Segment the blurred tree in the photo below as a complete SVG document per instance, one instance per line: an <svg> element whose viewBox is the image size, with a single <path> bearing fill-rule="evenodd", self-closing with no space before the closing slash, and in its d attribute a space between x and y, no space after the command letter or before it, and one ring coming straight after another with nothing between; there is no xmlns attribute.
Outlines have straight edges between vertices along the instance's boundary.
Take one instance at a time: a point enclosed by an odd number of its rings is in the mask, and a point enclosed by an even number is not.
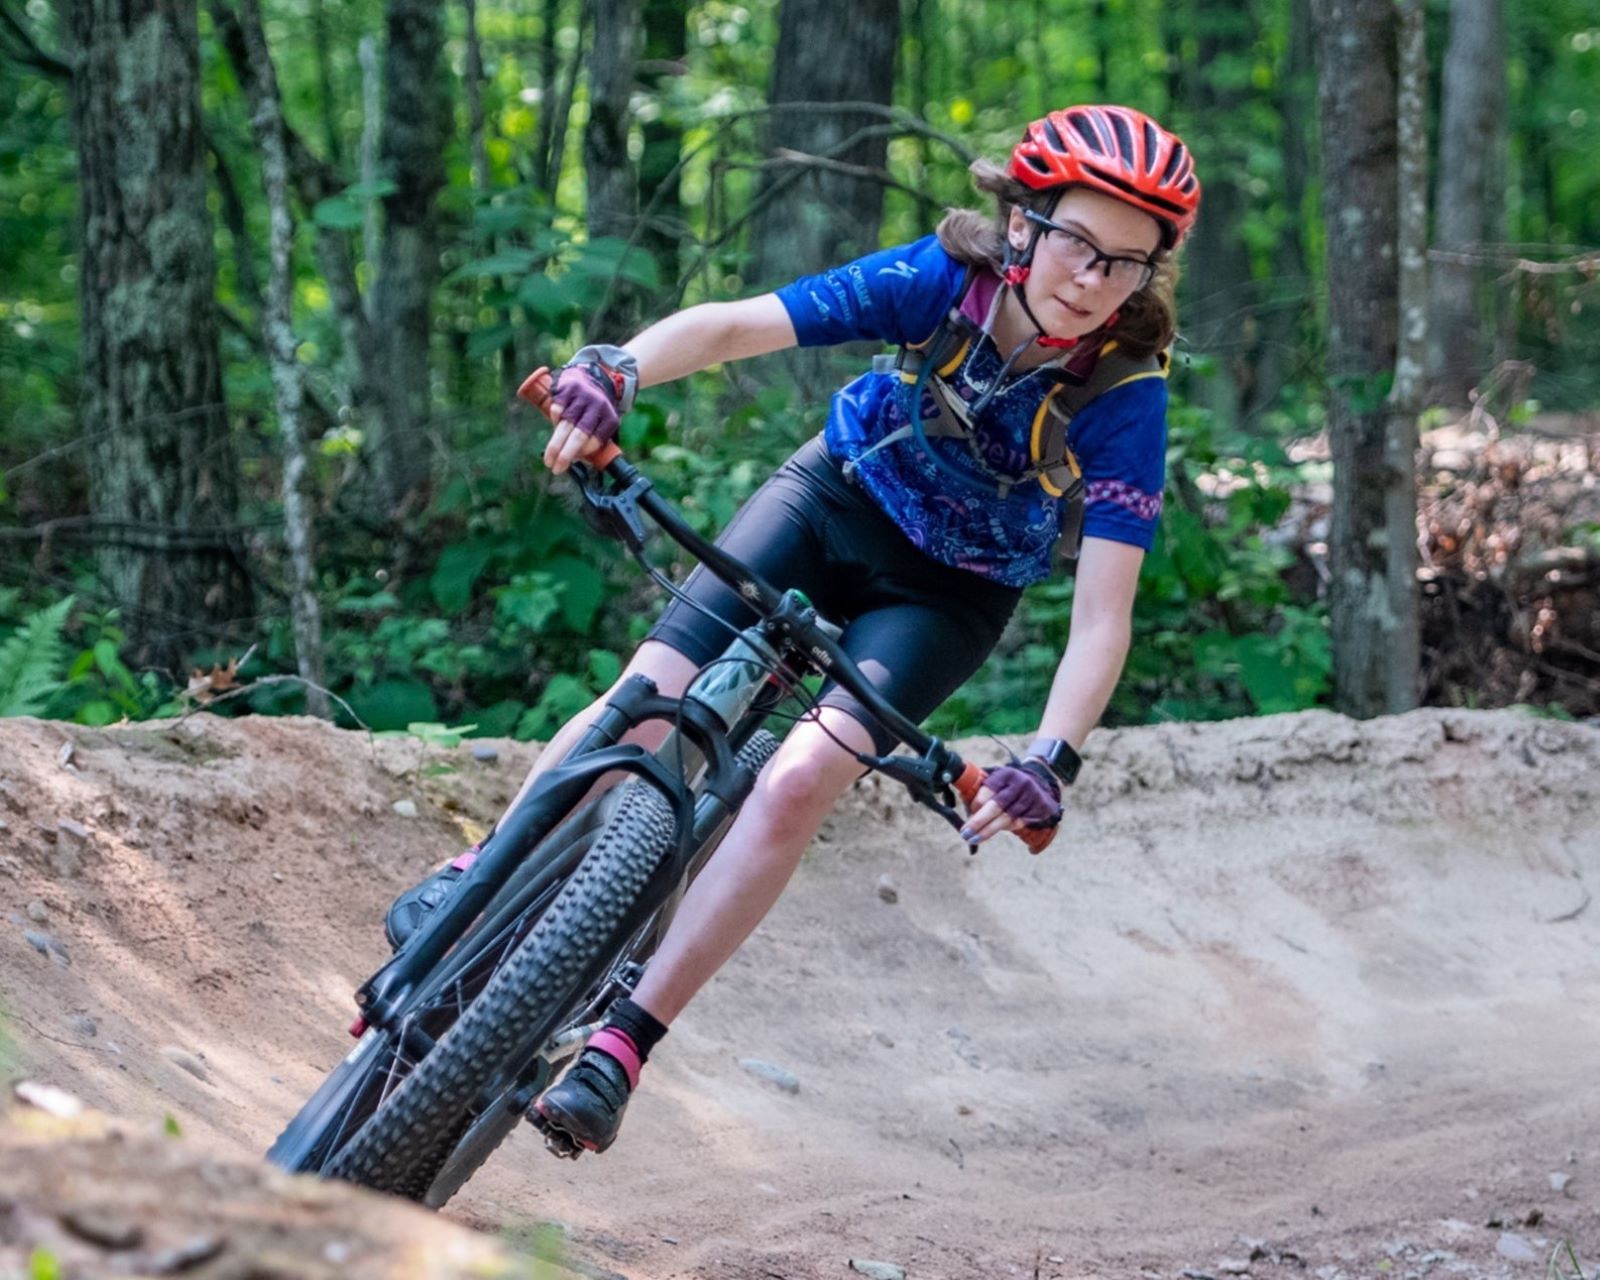
<svg viewBox="0 0 1600 1280"><path fill-rule="evenodd" d="M1394 0L1312 0L1319 82L1324 216L1327 230L1329 433L1334 468L1330 600L1335 704L1347 714L1366 717L1415 705L1416 651L1403 640L1415 631L1416 585L1403 545L1415 541L1415 522L1402 523L1397 515L1408 506L1414 512L1415 474L1410 466L1398 466L1389 442L1385 401L1396 363L1398 313L1397 212L1397 24Z"/></svg>
<svg viewBox="0 0 1600 1280"><path fill-rule="evenodd" d="M687 74L687 0L643 0L643 51L636 78L650 99L649 115L643 121L643 148L638 169L639 205L646 222L641 241L656 258L661 280L669 284L679 276L681 240L690 232L684 221L679 165L682 157L683 131L677 99L680 85Z"/></svg>
<svg viewBox="0 0 1600 1280"><path fill-rule="evenodd" d="M1483 378L1489 344L1483 332L1480 294L1487 270L1481 260L1491 227L1501 226L1504 190L1490 180L1498 157L1504 153L1507 87L1501 0L1451 0L1449 42L1444 61L1434 245L1439 254L1432 266L1429 366L1434 400L1465 407L1470 390Z"/></svg>
<svg viewBox="0 0 1600 1280"><path fill-rule="evenodd" d="M132 650L140 661L170 666L225 624L249 617L253 595L239 553L236 464L223 397L215 292L216 278L200 99L197 15L194 0L70 0L67 9L73 49L73 118L79 157L80 296L82 344L81 425L99 438L89 453L89 501L101 539L97 567L110 594L121 608Z"/></svg>
<svg viewBox="0 0 1600 1280"><path fill-rule="evenodd" d="M588 59L589 118L584 131L584 161L587 197L587 226L591 237L631 237L636 227L639 194L638 182L629 147L640 13L639 0L592 0L596 31L607 35L592 42ZM632 333L639 315L638 295L635 289L613 287L601 308L594 314L590 327L594 336L605 341L621 341Z"/></svg>
<svg viewBox="0 0 1600 1280"><path fill-rule="evenodd" d="M855 102L891 104L900 29L899 0L861 0L843 7L825 0L783 0L768 99L773 110L767 132L768 168L757 199L763 204L756 222L754 280L768 284L820 269L877 248L883 205L882 174L887 152L885 122L880 116L831 108L828 104Z"/></svg>

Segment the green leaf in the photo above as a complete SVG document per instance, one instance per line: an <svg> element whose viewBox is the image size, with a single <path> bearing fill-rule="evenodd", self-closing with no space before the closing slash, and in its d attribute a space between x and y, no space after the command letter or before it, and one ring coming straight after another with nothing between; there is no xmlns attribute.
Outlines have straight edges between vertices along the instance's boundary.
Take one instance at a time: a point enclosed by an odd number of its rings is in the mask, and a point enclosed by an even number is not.
<svg viewBox="0 0 1600 1280"><path fill-rule="evenodd" d="M543 569L561 590L560 609L563 620L570 629L580 634L587 634L604 595L604 583L595 568L587 562L570 556L558 556L545 563Z"/></svg>
<svg viewBox="0 0 1600 1280"><path fill-rule="evenodd" d="M561 606L560 591L552 582L550 575L543 573L519 574L497 593L497 615L536 634L541 632Z"/></svg>
<svg viewBox="0 0 1600 1280"><path fill-rule="evenodd" d="M429 584L432 597L440 609L450 615L460 614L469 604L474 586L498 551L498 543L487 539L476 539L470 542L448 545L440 555Z"/></svg>
<svg viewBox="0 0 1600 1280"><path fill-rule="evenodd" d="M383 198L396 193L399 188L394 180L386 178L380 178L372 181L355 183L346 188L342 195L354 200L365 200Z"/></svg>
<svg viewBox="0 0 1600 1280"><path fill-rule="evenodd" d="M544 260L544 255L532 249L516 247L505 249L485 257L469 261L450 274L444 283L451 283L464 279L480 278L496 276L523 276L533 271Z"/></svg>
<svg viewBox="0 0 1600 1280"><path fill-rule="evenodd" d="M609 650L591 649L589 653L589 672L593 685L599 689L607 688L616 682L622 672L622 661L619 655Z"/></svg>
<svg viewBox="0 0 1600 1280"><path fill-rule="evenodd" d="M68 596L54 605L33 614L0 645L0 716L35 715L63 682L61 674L66 664L66 652L61 637L67 618L74 604L74 597Z"/></svg>
<svg viewBox="0 0 1600 1280"><path fill-rule="evenodd" d="M365 212L361 205L341 194L319 201L312 210L313 221L318 225L332 230L358 230L364 225Z"/></svg>
<svg viewBox="0 0 1600 1280"><path fill-rule="evenodd" d="M361 721L374 730L402 730L414 722L438 722L438 709L432 690L418 681L402 678L390 678L349 691L347 700Z"/></svg>
<svg viewBox="0 0 1600 1280"><path fill-rule="evenodd" d="M166 1136L176 1138L181 1136L181 1129L178 1119L169 1112L164 1115L163 1130Z"/></svg>
<svg viewBox="0 0 1600 1280"><path fill-rule="evenodd" d="M474 360L497 352L511 345L515 335L515 327L507 323L500 323L475 330L470 336L466 346L466 356Z"/></svg>

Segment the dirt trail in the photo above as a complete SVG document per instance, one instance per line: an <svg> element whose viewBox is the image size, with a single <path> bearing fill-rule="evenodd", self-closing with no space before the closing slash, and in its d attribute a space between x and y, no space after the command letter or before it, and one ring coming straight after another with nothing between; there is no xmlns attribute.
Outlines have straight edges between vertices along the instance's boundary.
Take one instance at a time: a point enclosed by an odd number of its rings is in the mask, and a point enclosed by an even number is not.
<svg viewBox="0 0 1600 1280"><path fill-rule="evenodd" d="M447 1213L460 1224L516 1234L547 1218L567 1225L572 1257L592 1274L640 1280L847 1276L851 1257L898 1263L913 1278L1223 1275L1234 1260L1255 1276L1542 1276L1549 1251L1569 1239L1590 1268L1600 1260L1600 906L1600 730L1507 713L1426 712L1360 725L1326 713L1097 733L1062 842L1038 860L1005 841L969 859L945 827L871 779L833 817L770 921L662 1044L616 1151L572 1165L548 1159L532 1131L517 1135ZM345 1046L351 989L381 954L381 910L395 891L481 829L520 779L534 749L502 743L495 763L289 720L193 720L178 726L95 729L0 720L0 987L26 1071L130 1122L156 1126L170 1113L202 1151L246 1159L261 1151ZM739 1065L752 1057L792 1071L800 1090L786 1093Z"/></svg>

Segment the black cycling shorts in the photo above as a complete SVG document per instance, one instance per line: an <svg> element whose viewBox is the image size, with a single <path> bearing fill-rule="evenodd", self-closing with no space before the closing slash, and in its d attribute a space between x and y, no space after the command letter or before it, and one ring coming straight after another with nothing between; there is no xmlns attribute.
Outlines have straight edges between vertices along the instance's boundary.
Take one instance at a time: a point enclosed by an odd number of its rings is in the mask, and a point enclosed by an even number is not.
<svg viewBox="0 0 1600 1280"><path fill-rule="evenodd" d="M847 480L819 436L803 446L755 493L730 522L717 542L777 589L795 588L805 593L823 616L844 627L841 645L890 703L914 722L920 722L976 671L996 644L1022 593L967 571L942 564L919 550L864 491ZM675 599L648 635L703 665L723 654L734 633ZM692 599L739 630L755 622L756 614L729 588L702 567L696 567L683 587ZM821 692L821 703L845 710L868 729L882 754L897 742L850 694L828 682Z"/></svg>

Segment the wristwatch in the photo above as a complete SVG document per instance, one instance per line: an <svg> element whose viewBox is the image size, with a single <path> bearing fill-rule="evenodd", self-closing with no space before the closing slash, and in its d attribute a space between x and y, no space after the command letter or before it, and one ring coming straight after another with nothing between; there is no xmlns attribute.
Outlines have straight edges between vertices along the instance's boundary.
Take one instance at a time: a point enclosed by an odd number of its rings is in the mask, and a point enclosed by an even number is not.
<svg viewBox="0 0 1600 1280"><path fill-rule="evenodd" d="M1039 759L1065 787L1073 784L1082 766L1082 759L1074 749L1064 740L1042 736L1035 739L1027 750L1026 757Z"/></svg>

